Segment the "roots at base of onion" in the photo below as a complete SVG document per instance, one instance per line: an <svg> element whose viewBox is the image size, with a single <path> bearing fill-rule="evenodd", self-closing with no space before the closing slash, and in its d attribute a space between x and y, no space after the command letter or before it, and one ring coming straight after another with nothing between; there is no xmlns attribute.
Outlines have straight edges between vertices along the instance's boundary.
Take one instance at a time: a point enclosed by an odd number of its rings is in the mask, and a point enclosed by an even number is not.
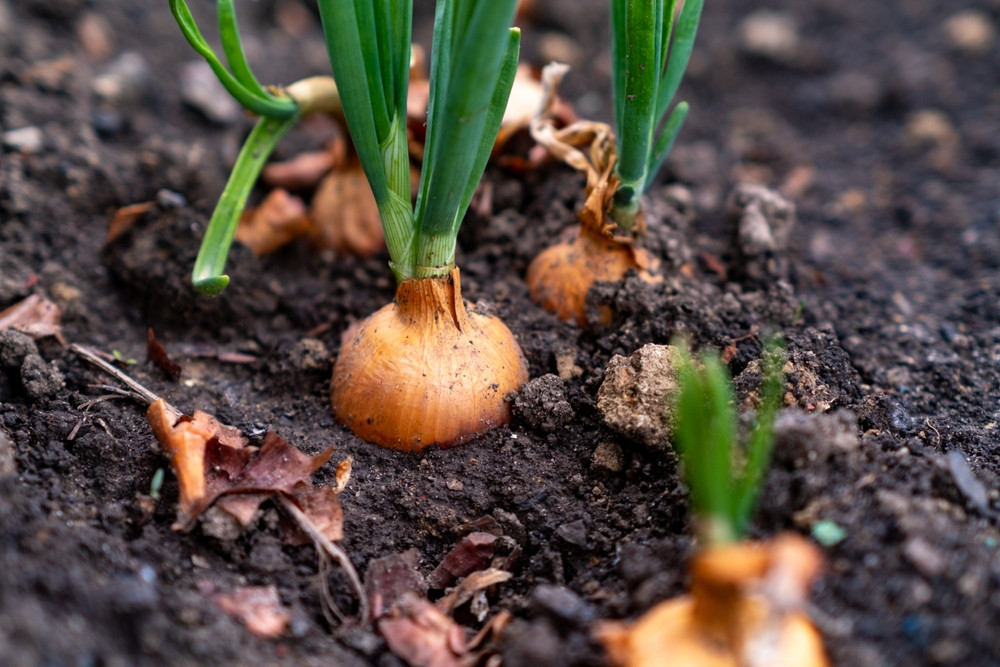
<svg viewBox="0 0 1000 667"><path fill-rule="evenodd" d="M507 395L519 389L528 379L526 362L513 335L499 319L468 311L462 299L459 271L455 268L448 277L406 280L398 286L395 300L362 322L343 347L334 367L331 388L331 403L336 419L363 439L384 447L406 451L418 451L434 444L444 447L457 445L508 421L511 415Z"/></svg>
<svg viewBox="0 0 1000 667"><path fill-rule="evenodd" d="M616 282L622 280L630 269L635 269L641 278L649 282L658 282L661 278L655 275L657 261L647 252L628 243L601 236L585 227L576 226L569 230L569 239L545 249L533 260L528 269L526 280L533 300L547 310L555 313L563 320L573 319L580 327L587 326L586 295L596 282ZM602 307L597 323L607 324L613 319L611 308Z"/></svg>

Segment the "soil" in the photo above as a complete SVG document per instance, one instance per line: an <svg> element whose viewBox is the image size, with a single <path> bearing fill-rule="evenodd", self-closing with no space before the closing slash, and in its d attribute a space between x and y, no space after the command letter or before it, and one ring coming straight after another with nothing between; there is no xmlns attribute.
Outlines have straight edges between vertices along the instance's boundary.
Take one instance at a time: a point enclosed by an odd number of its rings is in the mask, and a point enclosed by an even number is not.
<svg viewBox="0 0 1000 667"><path fill-rule="evenodd" d="M139 360L126 371L185 411L206 410L260 440L271 428L309 454L328 448L355 461L351 483L341 497L346 521L343 545L362 574L375 559L417 549L424 574L482 517L490 516L522 551L512 580L500 587L492 606L515 615L500 644L507 664L603 664L604 656L588 631L595 618L630 618L685 590L693 527L673 456L610 431L597 412L596 395L611 357L685 333L695 345L723 349L743 399L754 391L754 361L767 330L784 331L793 368L775 456L750 533L760 539L787 529L809 535L819 520L837 523L845 537L824 549L828 567L813 589L810 608L835 665L1000 664L1000 448L997 385L1000 375L1000 57L997 0L771 1L763 18L755 1L709 1L682 95L693 111L649 198L650 247L664 259L667 279L653 286L636 278L594 289L591 299L617 313L611 325L580 330L531 305L522 276L533 255L571 222L582 201L582 179L559 165L523 174L489 169L492 220L471 212L459 240L464 296L501 316L523 346L533 380L517 398L514 422L459 448L406 455L369 446L335 424L328 406L328 375L344 329L393 298L393 282L384 256L366 260L315 252L301 242L260 260L238 245L230 259L231 288L217 300L195 296L187 278L204 226L250 121L240 116L215 123L180 99L182 67L195 59L163 3L104 0L0 0L0 309L35 293L50 296L62 309L64 339ZM146 510L154 474L168 466L138 405L125 399L94 402L111 382L51 338L34 350L9 334L0 345L0 662L12 665L262 664L401 664L370 629L331 627L321 614L315 551L282 544L274 506L234 540L172 530L178 489L169 472L153 511ZM562 90L581 116L610 120L606 2L544 1L524 28L524 60L538 64L556 53L575 67ZM250 59L262 80L285 82L328 70L315 15L296 0L238 3ZM294 613L289 632L279 640L259 639L215 606L207 592L272 583ZM726 204L741 182L769 188L747 194L773 225L796 218L786 247L755 255ZM974 9L994 32L983 48L960 44L945 22L961 9ZM109 218L122 205L157 202L128 233L106 245ZM149 327L184 369L175 382L144 357ZM285 139L278 158L316 146L324 128L307 124ZM778 34L757 44L745 30L777 16ZM418 2L416 36L428 37L431 2ZM211 2L193 7L210 35ZM331 483L332 465L315 476Z"/></svg>

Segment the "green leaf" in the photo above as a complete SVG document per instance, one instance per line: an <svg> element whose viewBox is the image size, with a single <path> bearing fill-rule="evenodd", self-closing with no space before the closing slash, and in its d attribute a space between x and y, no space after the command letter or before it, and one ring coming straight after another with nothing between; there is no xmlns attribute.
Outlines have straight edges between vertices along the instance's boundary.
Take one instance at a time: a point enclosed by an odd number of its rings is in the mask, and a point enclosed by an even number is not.
<svg viewBox="0 0 1000 667"><path fill-rule="evenodd" d="M381 142L384 136L379 134L375 114L385 114L385 97L381 87L381 78L369 75L381 68L374 60L376 52L371 43L362 41L360 20L355 8L357 4L364 6L365 2L358 3L353 0L321 0L318 4L323 30L335 80L341 95L343 109L352 141L375 197L380 206L389 200L390 190L381 151ZM410 0L403 0L394 4L397 10L412 8ZM379 90L371 90L373 83Z"/></svg>
<svg viewBox="0 0 1000 667"><path fill-rule="evenodd" d="M659 39L655 33L656 21L654 0L626 0L625 7L624 56L613 64L624 68L624 84L618 130L619 150L616 171L624 185L632 185L636 191L641 192L646 181L648 159L654 126L654 115L659 74L656 67L656 52Z"/></svg>
<svg viewBox="0 0 1000 667"><path fill-rule="evenodd" d="M223 272L236 228L248 197L259 174L274 148L287 131L297 123L298 115L287 118L261 118L246 139L209 223L193 269L192 281L196 289L209 296L215 296L222 292L229 283L229 278Z"/></svg>
<svg viewBox="0 0 1000 667"><path fill-rule="evenodd" d="M274 96L269 94L261 95L250 89L228 71L202 36L186 3L182 0L169 0L169 6L182 32L194 50L204 58L229 93L246 108L252 112L262 116L276 118L287 118L298 114L298 106L291 98Z"/></svg>
<svg viewBox="0 0 1000 667"><path fill-rule="evenodd" d="M675 35L670 45L666 69L662 70L662 79L659 83L655 111L655 116L657 124L663 117L678 89L688 64L693 47L703 7L704 0L685 0L681 13L674 29Z"/></svg>
<svg viewBox="0 0 1000 667"><path fill-rule="evenodd" d="M269 96L253 74L246 60L239 34L239 29L232 0L217 0L217 12L219 19L219 31L224 53L230 68L235 78L254 94L265 98Z"/></svg>
<svg viewBox="0 0 1000 667"><path fill-rule="evenodd" d="M765 343L761 363L762 369L760 405L747 447L747 462L741 479L735 484L734 505L733 511L734 522L741 534L752 517L762 483L771 458L774 444L774 422L783 400L784 388L784 377L783 368L786 356L780 338L774 337Z"/></svg>
<svg viewBox="0 0 1000 667"><path fill-rule="evenodd" d="M650 155L650 163L648 172L651 176L656 173L669 153L675 141L681 127L689 111L689 105L685 102L680 102L671 114L656 141Z"/></svg>
<svg viewBox="0 0 1000 667"><path fill-rule="evenodd" d="M516 0L492 0L488 2L473 0L446 0L439 2L431 60L431 98L428 111L428 130L425 147L425 155L416 215L419 234L438 235L449 233L456 228L456 220L465 212L461 208L470 180L482 176L475 173L484 137L489 134L486 125L498 88L498 82L512 38L506 29L513 17Z"/></svg>

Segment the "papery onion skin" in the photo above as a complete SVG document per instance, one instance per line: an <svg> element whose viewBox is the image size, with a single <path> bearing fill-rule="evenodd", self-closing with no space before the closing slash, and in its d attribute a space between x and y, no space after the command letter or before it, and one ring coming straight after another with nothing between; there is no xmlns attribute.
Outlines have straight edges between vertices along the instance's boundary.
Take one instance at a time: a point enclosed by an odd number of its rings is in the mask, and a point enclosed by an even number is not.
<svg viewBox="0 0 1000 667"><path fill-rule="evenodd" d="M334 367L331 388L331 405L338 421L366 441L397 450L417 452L435 444L441 447L455 446L510 420L511 408L505 397L528 381L527 366L521 350L508 328L497 318L469 312L462 300L459 272L454 268L447 277L404 280L397 288L396 300L363 321L344 345Z"/></svg>

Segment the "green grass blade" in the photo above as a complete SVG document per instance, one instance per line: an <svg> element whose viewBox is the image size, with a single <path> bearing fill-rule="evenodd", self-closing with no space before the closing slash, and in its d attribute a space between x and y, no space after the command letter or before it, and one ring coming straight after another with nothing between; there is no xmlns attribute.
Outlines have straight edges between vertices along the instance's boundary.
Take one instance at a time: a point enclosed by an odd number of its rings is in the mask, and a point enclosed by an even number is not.
<svg viewBox="0 0 1000 667"><path fill-rule="evenodd" d="M626 4L625 26L624 85L621 117L618 135L619 148L616 172L622 180L622 196L630 197L643 191L647 175L647 166L655 123L656 93L659 76L656 67L655 0L628 0Z"/></svg>
<svg viewBox="0 0 1000 667"><path fill-rule="evenodd" d="M320 0L318 4L325 40L351 138L377 202L382 205L389 201L390 191L380 148L380 140L374 119L373 98L369 90L368 66L364 61L365 53L358 30L359 24L353 0Z"/></svg>
<svg viewBox="0 0 1000 667"><path fill-rule="evenodd" d="M233 0L218 0L217 9L220 37L224 53L233 75L242 85L255 95L267 98L268 94L261 85L253 74L246 59L239 34L239 29L234 7Z"/></svg>
<svg viewBox="0 0 1000 667"><path fill-rule="evenodd" d="M248 110L262 116L274 118L287 118L297 115L298 107L291 98L282 98L271 96L260 96L245 86L227 70L200 32L184 0L170 0L169 5L174 17L186 39L195 51L204 58L228 92Z"/></svg>
<svg viewBox="0 0 1000 667"><path fill-rule="evenodd" d="M662 23L659 34L660 38L658 65L658 71L662 75L665 71L668 61L670 45L675 24L677 0L667 0L666 7L661 7L660 16Z"/></svg>
<svg viewBox="0 0 1000 667"><path fill-rule="evenodd" d="M715 352L701 355L705 369L705 378L708 402L709 436L705 445L708 450L703 482L703 492L709 515L715 522L715 529L723 535L735 535L735 526L731 512L733 491L732 482L733 449L737 433L736 412L729 374Z"/></svg>
<svg viewBox="0 0 1000 667"><path fill-rule="evenodd" d="M205 294L213 296L219 294L228 285L229 279L223 272L230 247L243 209L260 172L274 148L287 131L297 123L298 116L283 119L261 118L246 139L214 211L202 242L192 274L192 281L196 289Z"/></svg>
<svg viewBox="0 0 1000 667"><path fill-rule="evenodd" d="M394 46L390 67L394 75L393 79L394 87L392 96L394 107L398 110L406 110L411 57L412 31L412 0L392 0L390 8L390 41Z"/></svg>
<svg viewBox="0 0 1000 667"><path fill-rule="evenodd" d="M659 170L670 151L676 139L678 133L689 111L689 105L685 102L681 102L674 109L659 135L650 154L650 159L648 172L650 176L647 186L652 182L654 176Z"/></svg>
<svg viewBox="0 0 1000 667"><path fill-rule="evenodd" d="M693 47L703 7L704 0L685 0L684 4L674 30L675 34L669 48L668 61L662 75L657 96L655 118L660 120L665 114L678 89L688 64Z"/></svg>
<svg viewBox="0 0 1000 667"><path fill-rule="evenodd" d="M761 400L754 426L748 444L746 465L742 477L736 485L736 493L734 499L734 521L740 534L744 532L753 514L766 471L769 465L774 444L774 422L783 400L784 386L784 377L783 368L786 357L780 338L775 337L765 343L761 363L762 372L761 385Z"/></svg>
<svg viewBox="0 0 1000 667"><path fill-rule="evenodd" d="M418 208L416 222L420 234L438 235L449 233L453 229L483 138L490 105L494 97L502 63L510 38L506 29L513 17L516 0L491 0L485 3L474 0L445 0L438 7L455 5L451 20L468 18L453 25L462 31L450 35L449 44L434 43L431 59L448 62L447 83L438 82L432 89L432 97L444 92L444 99L437 98L429 108L427 146L431 147L430 160L426 154L421 182L421 204Z"/></svg>

